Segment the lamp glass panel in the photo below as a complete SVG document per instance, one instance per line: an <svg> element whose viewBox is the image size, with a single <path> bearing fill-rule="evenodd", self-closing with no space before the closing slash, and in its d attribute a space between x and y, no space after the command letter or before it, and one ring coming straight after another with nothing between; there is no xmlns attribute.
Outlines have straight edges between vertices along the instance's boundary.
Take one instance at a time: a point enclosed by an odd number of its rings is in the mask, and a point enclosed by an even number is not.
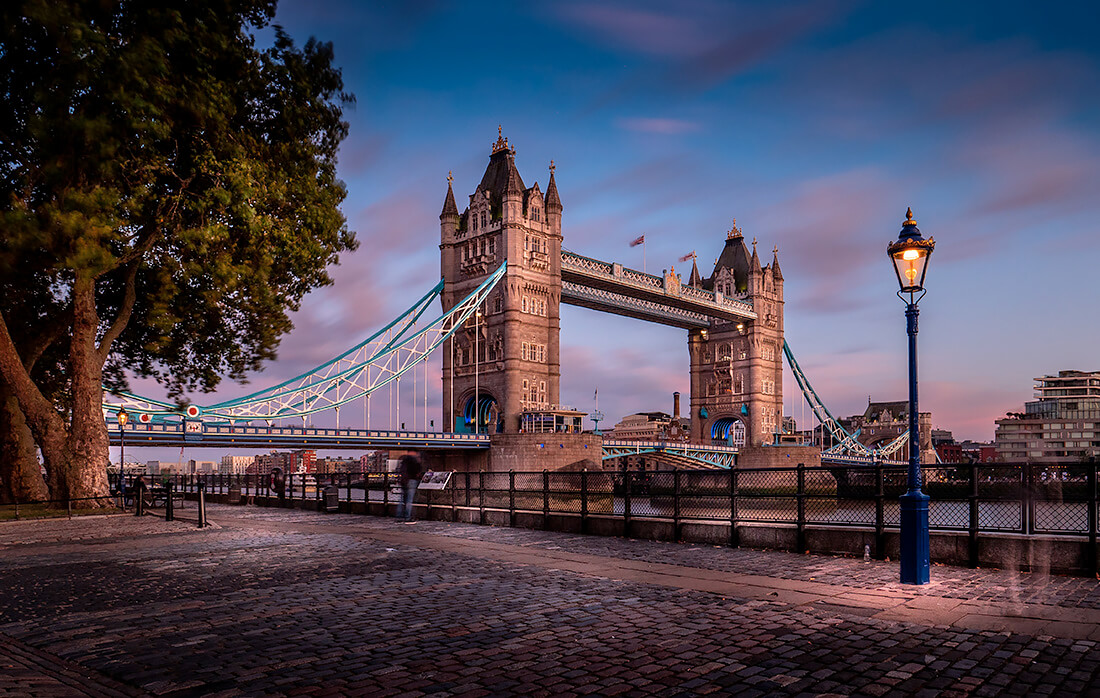
<svg viewBox="0 0 1100 698"><path fill-rule="evenodd" d="M927 251L920 248L909 248L897 251L893 255L893 260L902 292L920 291L923 287L923 283L928 257Z"/></svg>

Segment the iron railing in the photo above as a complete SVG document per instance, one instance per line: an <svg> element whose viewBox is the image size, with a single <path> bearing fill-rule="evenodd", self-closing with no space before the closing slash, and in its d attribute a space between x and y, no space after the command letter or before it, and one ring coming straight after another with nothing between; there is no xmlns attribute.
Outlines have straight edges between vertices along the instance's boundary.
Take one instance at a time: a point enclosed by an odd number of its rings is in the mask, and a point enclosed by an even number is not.
<svg viewBox="0 0 1100 698"><path fill-rule="evenodd" d="M800 549L808 527L856 527L874 529L877 553L882 555L885 532L898 529L900 517L898 498L906 489L906 469L899 466L882 465L767 468L738 468L730 470L454 472L447 489L418 492L417 504L428 509L450 509L452 520L457 520L457 509L478 510L478 521L485 522L488 511L506 511L513 526L519 513L542 513L545 521L551 515L579 515L583 531L591 517L620 517L629 536L631 519L665 519L673 522L678 537L682 523L705 521L730 523L730 545L738 544L738 525L755 523L796 527ZM978 564L978 535L993 533L1088 537L1090 554L1095 557L1098 521L1098 464L1094 462L1070 465L1022 464L942 464L922 466L924 490L930 497L930 530L964 532L968 534L971 563ZM280 494L271 475L229 474L144 476L150 486L170 486L176 491L195 494L202 485L207 493L241 498L258 497L321 501L326 487L335 486L342 503L363 502L387 506L399 502L398 479L393 473L350 472L326 474L289 474ZM127 492L134 492L134 475L128 474ZM1089 559L1090 568L1095 569L1098 561Z"/></svg>

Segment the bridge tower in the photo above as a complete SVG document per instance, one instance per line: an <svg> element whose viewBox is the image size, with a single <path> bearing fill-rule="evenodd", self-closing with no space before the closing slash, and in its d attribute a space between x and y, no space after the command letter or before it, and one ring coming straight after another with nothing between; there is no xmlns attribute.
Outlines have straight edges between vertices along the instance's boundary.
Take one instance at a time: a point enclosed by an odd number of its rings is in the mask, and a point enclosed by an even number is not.
<svg viewBox="0 0 1100 698"><path fill-rule="evenodd" d="M528 409L544 409L559 402L559 306L561 295L561 206L555 182L553 161L545 194L540 189L538 183L526 188L515 164L515 148L498 132L498 139L492 146L488 165L464 212L458 212L450 178L441 215L441 274L445 283L441 298L444 312L452 308L504 262L509 263L506 274L480 310L443 348L443 396L445 429L472 432L477 428L481 433L518 433L521 414Z"/></svg>
<svg viewBox="0 0 1100 698"><path fill-rule="evenodd" d="M754 238L751 257L735 221L711 275L703 280L694 264L690 282L722 294L751 302L757 320L738 322L712 320L710 329L689 331L688 343L690 370L692 442L730 441L737 445L758 446L774 442L774 434L781 430L783 413L783 359L784 323L783 278L775 248L772 264L761 267Z"/></svg>

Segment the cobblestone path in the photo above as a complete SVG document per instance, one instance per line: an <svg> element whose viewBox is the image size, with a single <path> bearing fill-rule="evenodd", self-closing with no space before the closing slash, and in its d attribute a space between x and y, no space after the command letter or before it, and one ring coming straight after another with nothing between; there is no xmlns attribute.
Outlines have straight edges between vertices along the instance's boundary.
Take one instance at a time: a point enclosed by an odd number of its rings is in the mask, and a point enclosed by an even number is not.
<svg viewBox="0 0 1100 698"><path fill-rule="evenodd" d="M897 564L430 522L407 526L385 519L284 510L210 507L217 529L197 530L185 523L111 516L58 532L70 522L18 522L22 529L0 528L0 695L547 695L697 695L720 692L742 695L1100 695L1100 616L1096 580L934 567L934 585L918 588L896 585Z"/></svg>

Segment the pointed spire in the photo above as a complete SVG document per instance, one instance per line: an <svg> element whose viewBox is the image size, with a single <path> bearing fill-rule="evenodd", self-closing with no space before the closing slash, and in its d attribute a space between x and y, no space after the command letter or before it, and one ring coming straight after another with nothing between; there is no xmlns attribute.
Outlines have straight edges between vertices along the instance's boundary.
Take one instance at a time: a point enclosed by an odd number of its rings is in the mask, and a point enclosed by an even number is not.
<svg viewBox="0 0 1100 698"><path fill-rule="evenodd" d="M779 265L778 258L778 246L776 245L773 249L772 273L775 279L782 280L783 276Z"/></svg>
<svg viewBox="0 0 1100 698"><path fill-rule="evenodd" d="M523 199L524 187L512 157L508 157L507 179L504 194L504 199L514 198Z"/></svg>
<svg viewBox="0 0 1100 698"><path fill-rule="evenodd" d="M756 247L757 247L757 241L754 236L752 243L752 254L750 262L750 271L755 272L760 272L762 271Z"/></svg>
<svg viewBox="0 0 1100 698"><path fill-rule="evenodd" d="M697 288L702 287L702 279L697 266L695 255L693 253L693 258L692 262L693 264L691 273L689 278L688 285Z"/></svg>
<svg viewBox="0 0 1100 698"><path fill-rule="evenodd" d="M545 196L545 204L547 211L556 212L561 212L563 207L559 198L555 180L555 166L552 159L549 166L550 176Z"/></svg>
<svg viewBox="0 0 1100 698"><path fill-rule="evenodd" d="M458 211L452 188L453 180L453 172L448 172L448 188L443 208L440 217L441 219L448 216L458 216Z"/></svg>

